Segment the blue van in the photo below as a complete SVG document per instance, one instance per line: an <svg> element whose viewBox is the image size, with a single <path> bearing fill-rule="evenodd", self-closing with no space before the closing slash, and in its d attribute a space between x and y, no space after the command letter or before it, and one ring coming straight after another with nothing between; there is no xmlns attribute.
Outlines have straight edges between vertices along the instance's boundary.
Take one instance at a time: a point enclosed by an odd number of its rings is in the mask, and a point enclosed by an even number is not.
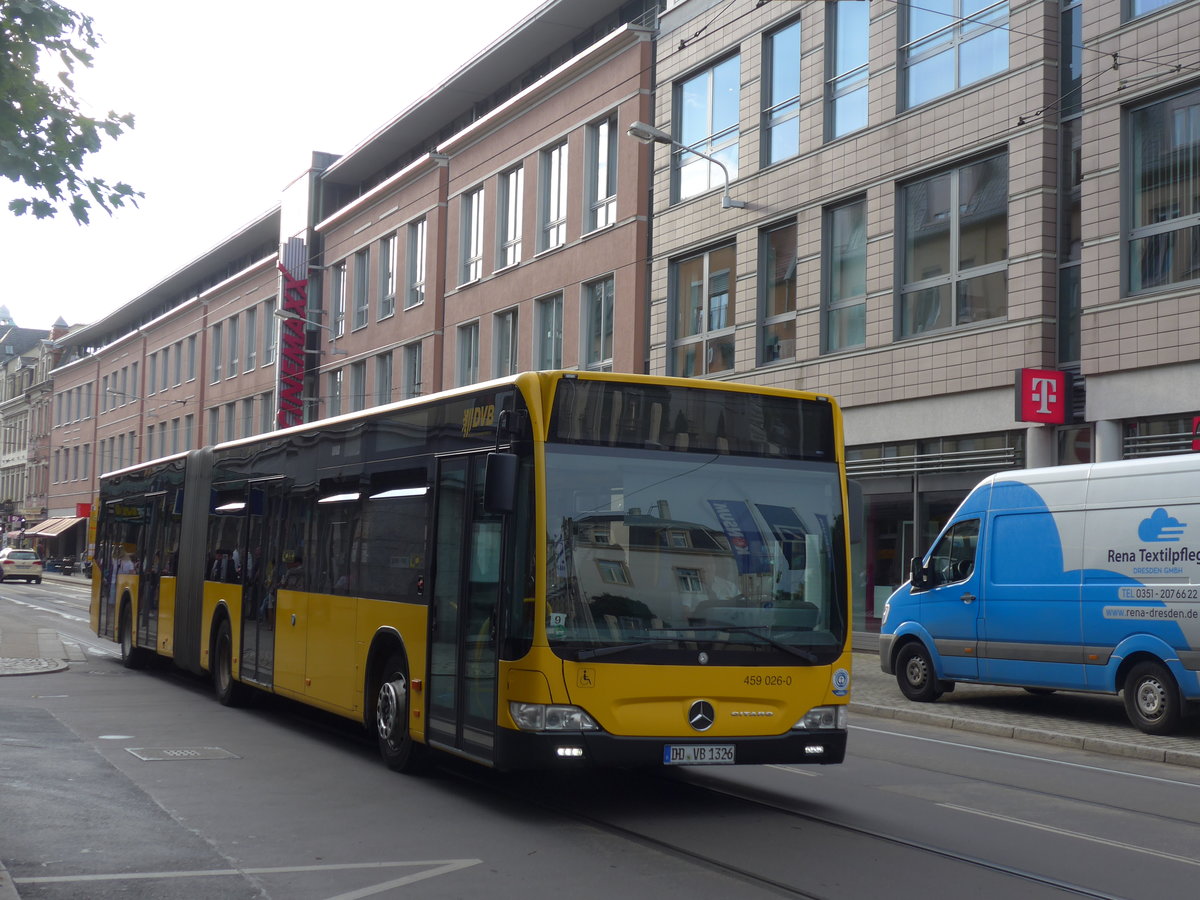
<svg viewBox="0 0 1200 900"><path fill-rule="evenodd" d="M1200 455L1012 471L987 477L962 502L925 557L912 560L911 579L895 591L884 606L879 663L911 701L934 701L958 682L1015 685L1039 694L1060 690L1121 693L1129 720L1147 734L1172 734L1200 697Z"/></svg>

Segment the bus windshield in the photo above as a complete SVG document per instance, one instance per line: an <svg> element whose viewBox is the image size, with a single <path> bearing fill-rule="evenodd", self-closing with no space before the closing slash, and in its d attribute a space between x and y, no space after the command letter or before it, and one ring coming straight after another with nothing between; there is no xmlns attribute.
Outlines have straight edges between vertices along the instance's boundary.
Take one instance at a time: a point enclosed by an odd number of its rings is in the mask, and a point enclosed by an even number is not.
<svg viewBox="0 0 1200 900"><path fill-rule="evenodd" d="M604 658L605 662L680 663L696 659L699 647L717 662L757 662L828 663L840 653L846 636L844 548L839 538L842 515L838 470L835 464L776 459L769 460L712 454L550 445L546 446L547 524L547 633L552 648L565 659Z"/></svg>

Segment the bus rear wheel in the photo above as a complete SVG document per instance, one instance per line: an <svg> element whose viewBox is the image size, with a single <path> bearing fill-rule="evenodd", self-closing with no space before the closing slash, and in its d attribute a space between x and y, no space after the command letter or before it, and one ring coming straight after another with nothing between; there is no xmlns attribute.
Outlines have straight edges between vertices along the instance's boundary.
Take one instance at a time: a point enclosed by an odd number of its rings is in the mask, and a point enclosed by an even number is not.
<svg viewBox="0 0 1200 900"><path fill-rule="evenodd" d="M1132 724L1145 733L1155 735L1168 735L1178 730L1181 722L1181 702L1179 690L1169 670L1157 662L1145 661L1134 665L1125 680L1123 698L1128 718Z"/></svg>
<svg viewBox="0 0 1200 900"><path fill-rule="evenodd" d="M121 651L121 660L124 667L131 669L141 669L147 664L149 654L145 649L134 646L131 608L128 603L123 603L119 619L119 639Z"/></svg>
<svg viewBox="0 0 1200 900"><path fill-rule="evenodd" d="M232 674L232 640L229 619L223 619L219 625L214 644L213 655L214 659L213 674L214 691L217 699L222 705L233 707L245 705L250 698L251 689L235 680Z"/></svg>
<svg viewBox="0 0 1200 900"><path fill-rule="evenodd" d="M410 684L405 655L395 650L388 658L376 695L374 722L381 756L386 765L394 771L407 772L419 771L424 762L424 748L416 745L412 738L408 728L410 696Z"/></svg>

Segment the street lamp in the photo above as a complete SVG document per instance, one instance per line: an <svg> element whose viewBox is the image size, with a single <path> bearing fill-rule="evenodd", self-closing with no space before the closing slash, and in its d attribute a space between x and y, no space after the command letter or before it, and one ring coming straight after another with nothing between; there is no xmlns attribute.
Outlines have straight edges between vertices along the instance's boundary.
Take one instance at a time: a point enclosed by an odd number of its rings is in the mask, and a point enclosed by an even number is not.
<svg viewBox="0 0 1200 900"><path fill-rule="evenodd" d="M311 320L291 310L278 308L273 311L273 316L283 321L297 321L316 328L322 328L330 332L332 346L329 350L330 355L348 355L347 351L337 349L336 342L338 336L332 327L325 324Z"/></svg>
<svg viewBox="0 0 1200 900"><path fill-rule="evenodd" d="M635 121L627 129L628 135L646 144L657 143L666 144L700 157L718 166L722 171L724 178L724 189L721 205L723 209L734 208L746 208L746 202L735 200L730 197L729 190L730 178L727 166L716 157L691 148L674 139L666 132L640 121Z"/></svg>

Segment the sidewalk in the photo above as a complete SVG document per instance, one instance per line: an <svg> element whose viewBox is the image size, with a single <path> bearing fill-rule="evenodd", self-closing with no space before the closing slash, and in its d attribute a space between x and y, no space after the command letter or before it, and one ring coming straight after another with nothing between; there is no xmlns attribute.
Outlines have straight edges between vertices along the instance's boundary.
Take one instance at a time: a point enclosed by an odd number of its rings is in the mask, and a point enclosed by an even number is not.
<svg viewBox="0 0 1200 900"><path fill-rule="evenodd" d="M851 713L852 721L861 716L881 717L1101 753L1200 768L1200 716L1186 721L1180 734L1167 737L1146 735L1128 723L1120 696L1059 692L1046 696L1033 696L1019 688L961 684L934 703L909 702L901 693L894 677L880 671L876 635L854 634Z"/></svg>

